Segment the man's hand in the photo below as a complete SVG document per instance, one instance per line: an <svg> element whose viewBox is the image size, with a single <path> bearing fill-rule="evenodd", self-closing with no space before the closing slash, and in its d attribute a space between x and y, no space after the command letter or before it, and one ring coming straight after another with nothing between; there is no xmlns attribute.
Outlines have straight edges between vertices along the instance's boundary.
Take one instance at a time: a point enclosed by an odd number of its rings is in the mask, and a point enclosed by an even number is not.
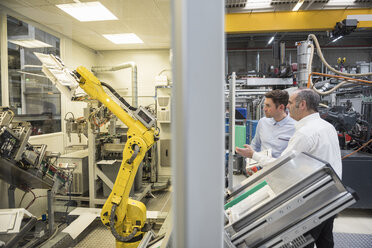
<svg viewBox="0 0 372 248"><path fill-rule="evenodd" d="M249 145L245 144L244 147L246 148L242 148L236 147L236 153L241 155L245 157L252 158L254 151Z"/></svg>

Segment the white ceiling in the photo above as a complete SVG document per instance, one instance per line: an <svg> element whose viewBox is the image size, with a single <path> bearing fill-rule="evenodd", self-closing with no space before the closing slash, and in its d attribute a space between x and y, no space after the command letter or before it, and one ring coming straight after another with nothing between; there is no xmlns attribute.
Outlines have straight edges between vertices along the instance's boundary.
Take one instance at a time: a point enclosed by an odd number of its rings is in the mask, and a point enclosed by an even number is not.
<svg viewBox="0 0 372 248"><path fill-rule="evenodd" d="M75 3L71 0L0 0L1 5L53 30L63 34L72 39L83 44L88 47L98 51L103 50L142 49L149 49L170 48L170 31L171 27L170 22L170 0L99 0L102 4L112 12L120 20L107 21L85 22L80 22L64 12L55 6L56 4ZM114 33L134 33L141 38L144 42L143 44L117 45L104 38L101 34L111 34ZM97 0L80 0L80 2L88 2Z"/></svg>
<svg viewBox="0 0 372 248"><path fill-rule="evenodd" d="M56 4L73 3L78 0L0 0L0 10L2 5L30 19L62 34L95 50L148 49L155 49L170 48L171 26L170 4L171 0L99 0L102 4L118 17L119 20L109 21L87 22L80 22L67 14L55 6ZM227 5L230 3L247 3L247 7L233 8L226 8L227 13L235 12L270 11L290 11L298 0L225 0ZM355 0L353 3L348 0L306 0L301 10L336 8L341 9L372 7L372 0ZM103 38L102 34L110 34L113 33L134 33L140 37L144 42L144 44L117 45ZM255 3L268 2L269 7L255 9L248 6ZM338 6L329 6L330 2L339 2ZM96 0L80 0L80 2L98 1Z"/></svg>

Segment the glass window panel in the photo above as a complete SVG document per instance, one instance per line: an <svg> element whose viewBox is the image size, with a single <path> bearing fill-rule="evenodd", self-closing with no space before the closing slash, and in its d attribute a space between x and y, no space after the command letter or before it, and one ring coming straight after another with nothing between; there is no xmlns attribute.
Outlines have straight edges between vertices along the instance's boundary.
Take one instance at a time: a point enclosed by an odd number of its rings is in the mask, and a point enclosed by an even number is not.
<svg viewBox="0 0 372 248"><path fill-rule="evenodd" d="M9 93L9 99L10 107L16 115L16 120L30 122L32 126L32 135L46 134L61 131L61 97L59 92L52 83L44 74L41 70L41 63L33 53L36 52L60 56L60 39L29 24L8 15L7 20L8 44Z"/></svg>

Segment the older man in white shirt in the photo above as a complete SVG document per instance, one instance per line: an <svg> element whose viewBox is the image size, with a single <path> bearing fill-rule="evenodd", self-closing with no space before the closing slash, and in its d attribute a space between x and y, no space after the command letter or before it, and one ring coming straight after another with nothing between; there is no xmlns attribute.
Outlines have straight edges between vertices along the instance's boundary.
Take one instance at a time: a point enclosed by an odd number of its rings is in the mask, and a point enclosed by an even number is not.
<svg viewBox="0 0 372 248"><path fill-rule="evenodd" d="M290 114L293 119L298 121L296 124L296 131L290 140L287 148L283 151L282 155L292 150L295 150L301 152L306 152L318 158L328 162L332 167L338 176L342 179L342 164L338 138L336 130L331 124L320 118L317 108L320 101L319 95L312 90L308 89L301 89L296 91L291 95L287 106L289 110ZM310 231L310 233L315 240L316 248L330 248L334 247L333 236L332 235L334 216L317 227ZM268 158L261 154L254 152L252 148L248 147L244 149L237 148L236 152L246 157L252 158L264 164L268 162ZM315 247L313 243L305 248Z"/></svg>

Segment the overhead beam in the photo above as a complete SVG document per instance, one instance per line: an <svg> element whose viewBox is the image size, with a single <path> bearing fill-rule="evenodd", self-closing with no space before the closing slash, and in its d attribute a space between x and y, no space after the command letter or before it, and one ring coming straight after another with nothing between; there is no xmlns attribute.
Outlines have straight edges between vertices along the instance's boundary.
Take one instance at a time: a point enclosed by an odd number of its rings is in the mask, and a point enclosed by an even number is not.
<svg viewBox="0 0 372 248"><path fill-rule="evenodd" d="M348 15L372 15L372 8L368 9L359 9L337 10L320 10L302 11L294 12L290 11L282 12L261 12L239 13L231 13L225 15L225 33L254 33L277 32L287 32L310 31L319 31L332 30L336 23L346 19ZM372 28L372 21L359 21L358 28Z"/></svg>

